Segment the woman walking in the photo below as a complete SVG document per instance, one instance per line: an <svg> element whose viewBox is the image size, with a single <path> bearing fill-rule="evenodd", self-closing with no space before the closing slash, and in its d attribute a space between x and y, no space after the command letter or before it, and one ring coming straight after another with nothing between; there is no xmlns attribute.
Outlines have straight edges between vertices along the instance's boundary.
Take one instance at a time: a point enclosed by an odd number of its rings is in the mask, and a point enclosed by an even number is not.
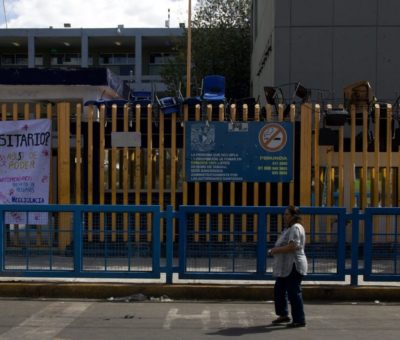
<svg viewBox="0 0 400 340"><path fill-rule="evenodd" d="M301 222L300 212L298 208L293 206L288 206L285 210L283 218L285 226L281 235L276 242L274 247L268 251L269 255L274 257L273 266L273 275L276 279L274 287L274 294L275 312L279 317L271 322L273 324L282 324L287 323L287 327L304 327L306 324L301 287L302 278L307 274L307 261L304 249L305 245L305 232ZM288 309L288 298L290 303L292 320L290 319Z"/></svg>

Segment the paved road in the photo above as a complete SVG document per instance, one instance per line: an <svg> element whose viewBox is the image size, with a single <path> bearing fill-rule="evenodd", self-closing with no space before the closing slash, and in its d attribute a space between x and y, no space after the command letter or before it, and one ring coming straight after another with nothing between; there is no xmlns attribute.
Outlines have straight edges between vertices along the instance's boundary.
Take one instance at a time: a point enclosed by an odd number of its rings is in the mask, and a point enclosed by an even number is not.
<svg viewBox="0 0 400 340"><path fill-rule="evenodd" d="M230 339L234 338L247 339L314 339L366 340L375 339L388 340L400 338L400 304L368 303L324 303L306 304L307 327L299 329L288 329L282 326L271 326L270 322L274 317L272 302L195 302L191 301L179 302L159 302L155 301L136 302L79 300L23 300L1 299L0 304L0 339L58 340L81 339L158 339Z"/></svg>

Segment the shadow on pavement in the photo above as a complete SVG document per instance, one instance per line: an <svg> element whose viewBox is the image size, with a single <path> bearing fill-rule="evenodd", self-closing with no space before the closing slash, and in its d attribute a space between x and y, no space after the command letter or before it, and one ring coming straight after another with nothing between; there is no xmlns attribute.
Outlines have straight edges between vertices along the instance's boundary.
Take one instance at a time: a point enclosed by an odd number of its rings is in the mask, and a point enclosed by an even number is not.
<svg viewBox="0 0 400 340"><path fill-rule="evenodd" d="M207 333L207 335L211 335L232 336L241 336L246 334L267 333L284 330L288 330L289 329L285 325L281 325L267 324L269 325L264 325L249 327L237 327L225 328L211 333Z"/></svg>

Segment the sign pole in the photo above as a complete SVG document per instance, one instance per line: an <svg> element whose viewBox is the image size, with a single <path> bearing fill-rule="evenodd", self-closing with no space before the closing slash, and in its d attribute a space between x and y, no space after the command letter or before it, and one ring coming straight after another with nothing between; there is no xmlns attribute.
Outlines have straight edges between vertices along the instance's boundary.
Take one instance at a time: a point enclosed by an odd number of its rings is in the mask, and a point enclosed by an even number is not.
<svg viewBox="0 0 400 340"><path fill-rule="evenodd" d="M191 42L192 38L191 23L191 0L188 0L188 25L187 46L187 50L186 81L186 97L190 97L191 95Z"/></svg>

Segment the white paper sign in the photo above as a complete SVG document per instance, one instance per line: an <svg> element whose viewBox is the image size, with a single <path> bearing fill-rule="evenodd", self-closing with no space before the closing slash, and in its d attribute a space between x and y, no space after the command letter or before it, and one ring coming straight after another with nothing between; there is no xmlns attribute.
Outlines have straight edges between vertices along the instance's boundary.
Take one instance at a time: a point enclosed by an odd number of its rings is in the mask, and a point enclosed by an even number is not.
<svg viewBox="0 0 400 340"><path fill-rule="evenodd" d="M4 121L0 121L0 204L48 204L50 173L51 143L51 120L45 119L38 119L36 120ZM48 223L48 214L41 212L32 212L28 214L24 212L13 212L5 214L5 224L23 224L42 225Z"/></svg>

